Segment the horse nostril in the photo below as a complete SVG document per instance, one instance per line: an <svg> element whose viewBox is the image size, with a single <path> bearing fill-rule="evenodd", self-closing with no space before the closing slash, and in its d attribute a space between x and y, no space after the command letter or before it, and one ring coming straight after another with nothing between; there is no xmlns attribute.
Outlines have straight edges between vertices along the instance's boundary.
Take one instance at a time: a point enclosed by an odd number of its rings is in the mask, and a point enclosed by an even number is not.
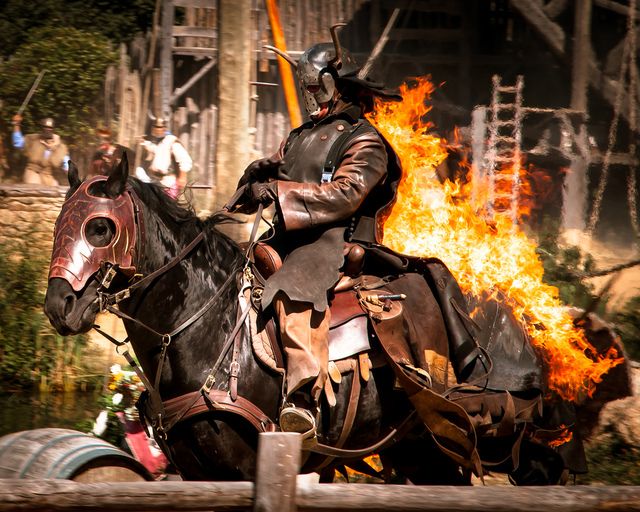
<svg viewBox="0 0 640 512"><path fill-rule="evenodd" d="M73 309L74 306L76 301L76 298L74 294L69 294L65 296L64 301L64 315L65 317L69 315Z"/></svg>

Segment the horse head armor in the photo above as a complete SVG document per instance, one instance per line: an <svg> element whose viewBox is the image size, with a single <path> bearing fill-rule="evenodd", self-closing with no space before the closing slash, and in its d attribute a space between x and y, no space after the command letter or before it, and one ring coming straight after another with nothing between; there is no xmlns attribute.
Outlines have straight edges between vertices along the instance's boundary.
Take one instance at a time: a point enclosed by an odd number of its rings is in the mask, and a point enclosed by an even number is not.
<svg viewBox="0 0 640 512"><path fill-rule="evenodd" d="M61 212L55 224L53 249L49 273L49 279L58 277L68 281L76 292L81 290L93 274L97 272L104 261L118 266L120 271L128 275L133 275L135 271L134 261L136 252L137 230L137 221L134 206L133 192L128 189L123 193L113 198L99 196L94 193L95 186L98 182L108 180L107 176L96 176L80 184L73 194L64 203ZM115 227L115 232L108 244L101 247L95 247L87 240L86 231L88 223L95 218L105 218L111 221Z"/></svg>

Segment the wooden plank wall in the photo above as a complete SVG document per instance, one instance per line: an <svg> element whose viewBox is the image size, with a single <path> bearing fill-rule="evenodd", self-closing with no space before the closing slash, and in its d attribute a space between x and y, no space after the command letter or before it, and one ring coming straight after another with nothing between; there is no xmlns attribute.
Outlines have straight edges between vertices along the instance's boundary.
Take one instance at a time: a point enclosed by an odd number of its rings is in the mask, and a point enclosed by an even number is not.
<svg viewBox="0 0 640 512"><path fill-rule="evenodd" d="M291 129L275 57L270 51L261 49L263 44L273 44L264 0L254 0L252 8L254 70L251 80L276 84L276 86L254 85L252 90L251 131L254 135L251 147L247 149L254 159L273 154ZM192 156L195 165L189 180L212 189L196 192L196 198L202 197L201 204L207 204L215 193L216 179L215 161L217 132L217 114L216 67L176 101L171 128ZM329 27L336 22L348 22L368 0L279 0L280 14L288 48L295 57L317 42L330 41ZM204 56L217 58L217 24L218 16L216 0L174 0L174 6L183 12L183 25L173 28L174 59L193 59L198 63ZM135 143L135 137L139 135L133 127L138 125L135 119L139 114L134 107L140 100L139 67L146 59L130 57L141 49L133 46L127 54L122 55L120 69L110 71L105 98L105 118L119 120L119 142L131 146ZM174 78L173 89L184 84L184 77ZM157 79L152 90L152 99L157 95Z"/></svg>
<svg viewBox="0 0 640 512"><path fill-rule="evenodd" d="M287 50L295 56L317 43L331 40L329 27L338 22L348 22L367 0L279 0L279 4L281 21L285 35ZM254 152L259 156L269 156L277 150L281 141L291 129L281 86L275 87L257 85L253 90L256 97L255 136ZM258 40L256 46L256 66L259 71L257 75L259 81L280 84L280 78L275 59L271 51L262 49L263 44L273 44L267 13L262 0L256 0L256 36Z"/></svg>

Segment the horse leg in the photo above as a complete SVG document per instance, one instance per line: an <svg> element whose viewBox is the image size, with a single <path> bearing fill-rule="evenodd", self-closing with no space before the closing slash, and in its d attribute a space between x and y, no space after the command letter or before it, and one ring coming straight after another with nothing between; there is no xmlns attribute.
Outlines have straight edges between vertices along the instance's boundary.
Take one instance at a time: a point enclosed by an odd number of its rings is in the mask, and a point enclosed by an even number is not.
<svg viewBox="0 0 640 512"><path fill-rule="evenodd" d="M219 480L226 481L251 480L255 478L257 445L257 435L253 426L244 420L230 413L219 413L214 416L210 415L203 418L177 425L169 435L168 441L180 475L186 480Z"/></svg>
<svg viewBox="0 0 640 512"><path fill-rule="evenodd" d="M524 439L520 448L519 465L517 469L509 474L510 480L516 485L554 485L563 484L566 479L565 464L562 458L556 451L549 447L536 442L534 442Z"/></svg>
<svg viewBox="0 0 640 512"><path fill-rule="evenodd" d="M470 485L470 475L462 470L460 466L442 452L433 441L429 435L425 434L419 437L406 438L395 445L384 451L383 464L389 461L399 478L405 477L416 485Z"/></svg>

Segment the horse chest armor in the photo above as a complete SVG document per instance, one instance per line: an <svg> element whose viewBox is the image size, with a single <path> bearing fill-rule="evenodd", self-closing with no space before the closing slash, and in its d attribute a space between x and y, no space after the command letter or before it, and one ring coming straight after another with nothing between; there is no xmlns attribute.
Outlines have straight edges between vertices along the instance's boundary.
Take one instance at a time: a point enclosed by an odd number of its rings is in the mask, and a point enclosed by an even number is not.
<svg viewBox="0 0 640 512"><path fill-rule="evenodd" d="M285 153L283 158L284 164L280 171L279 178L284 180L305 183L320 183L326 160L331 148L336 141L345 131L350 129L352 125L344 119L337 119L325 124L321 124L305 129L291 141L289 147L285 149Z"/></svg>

